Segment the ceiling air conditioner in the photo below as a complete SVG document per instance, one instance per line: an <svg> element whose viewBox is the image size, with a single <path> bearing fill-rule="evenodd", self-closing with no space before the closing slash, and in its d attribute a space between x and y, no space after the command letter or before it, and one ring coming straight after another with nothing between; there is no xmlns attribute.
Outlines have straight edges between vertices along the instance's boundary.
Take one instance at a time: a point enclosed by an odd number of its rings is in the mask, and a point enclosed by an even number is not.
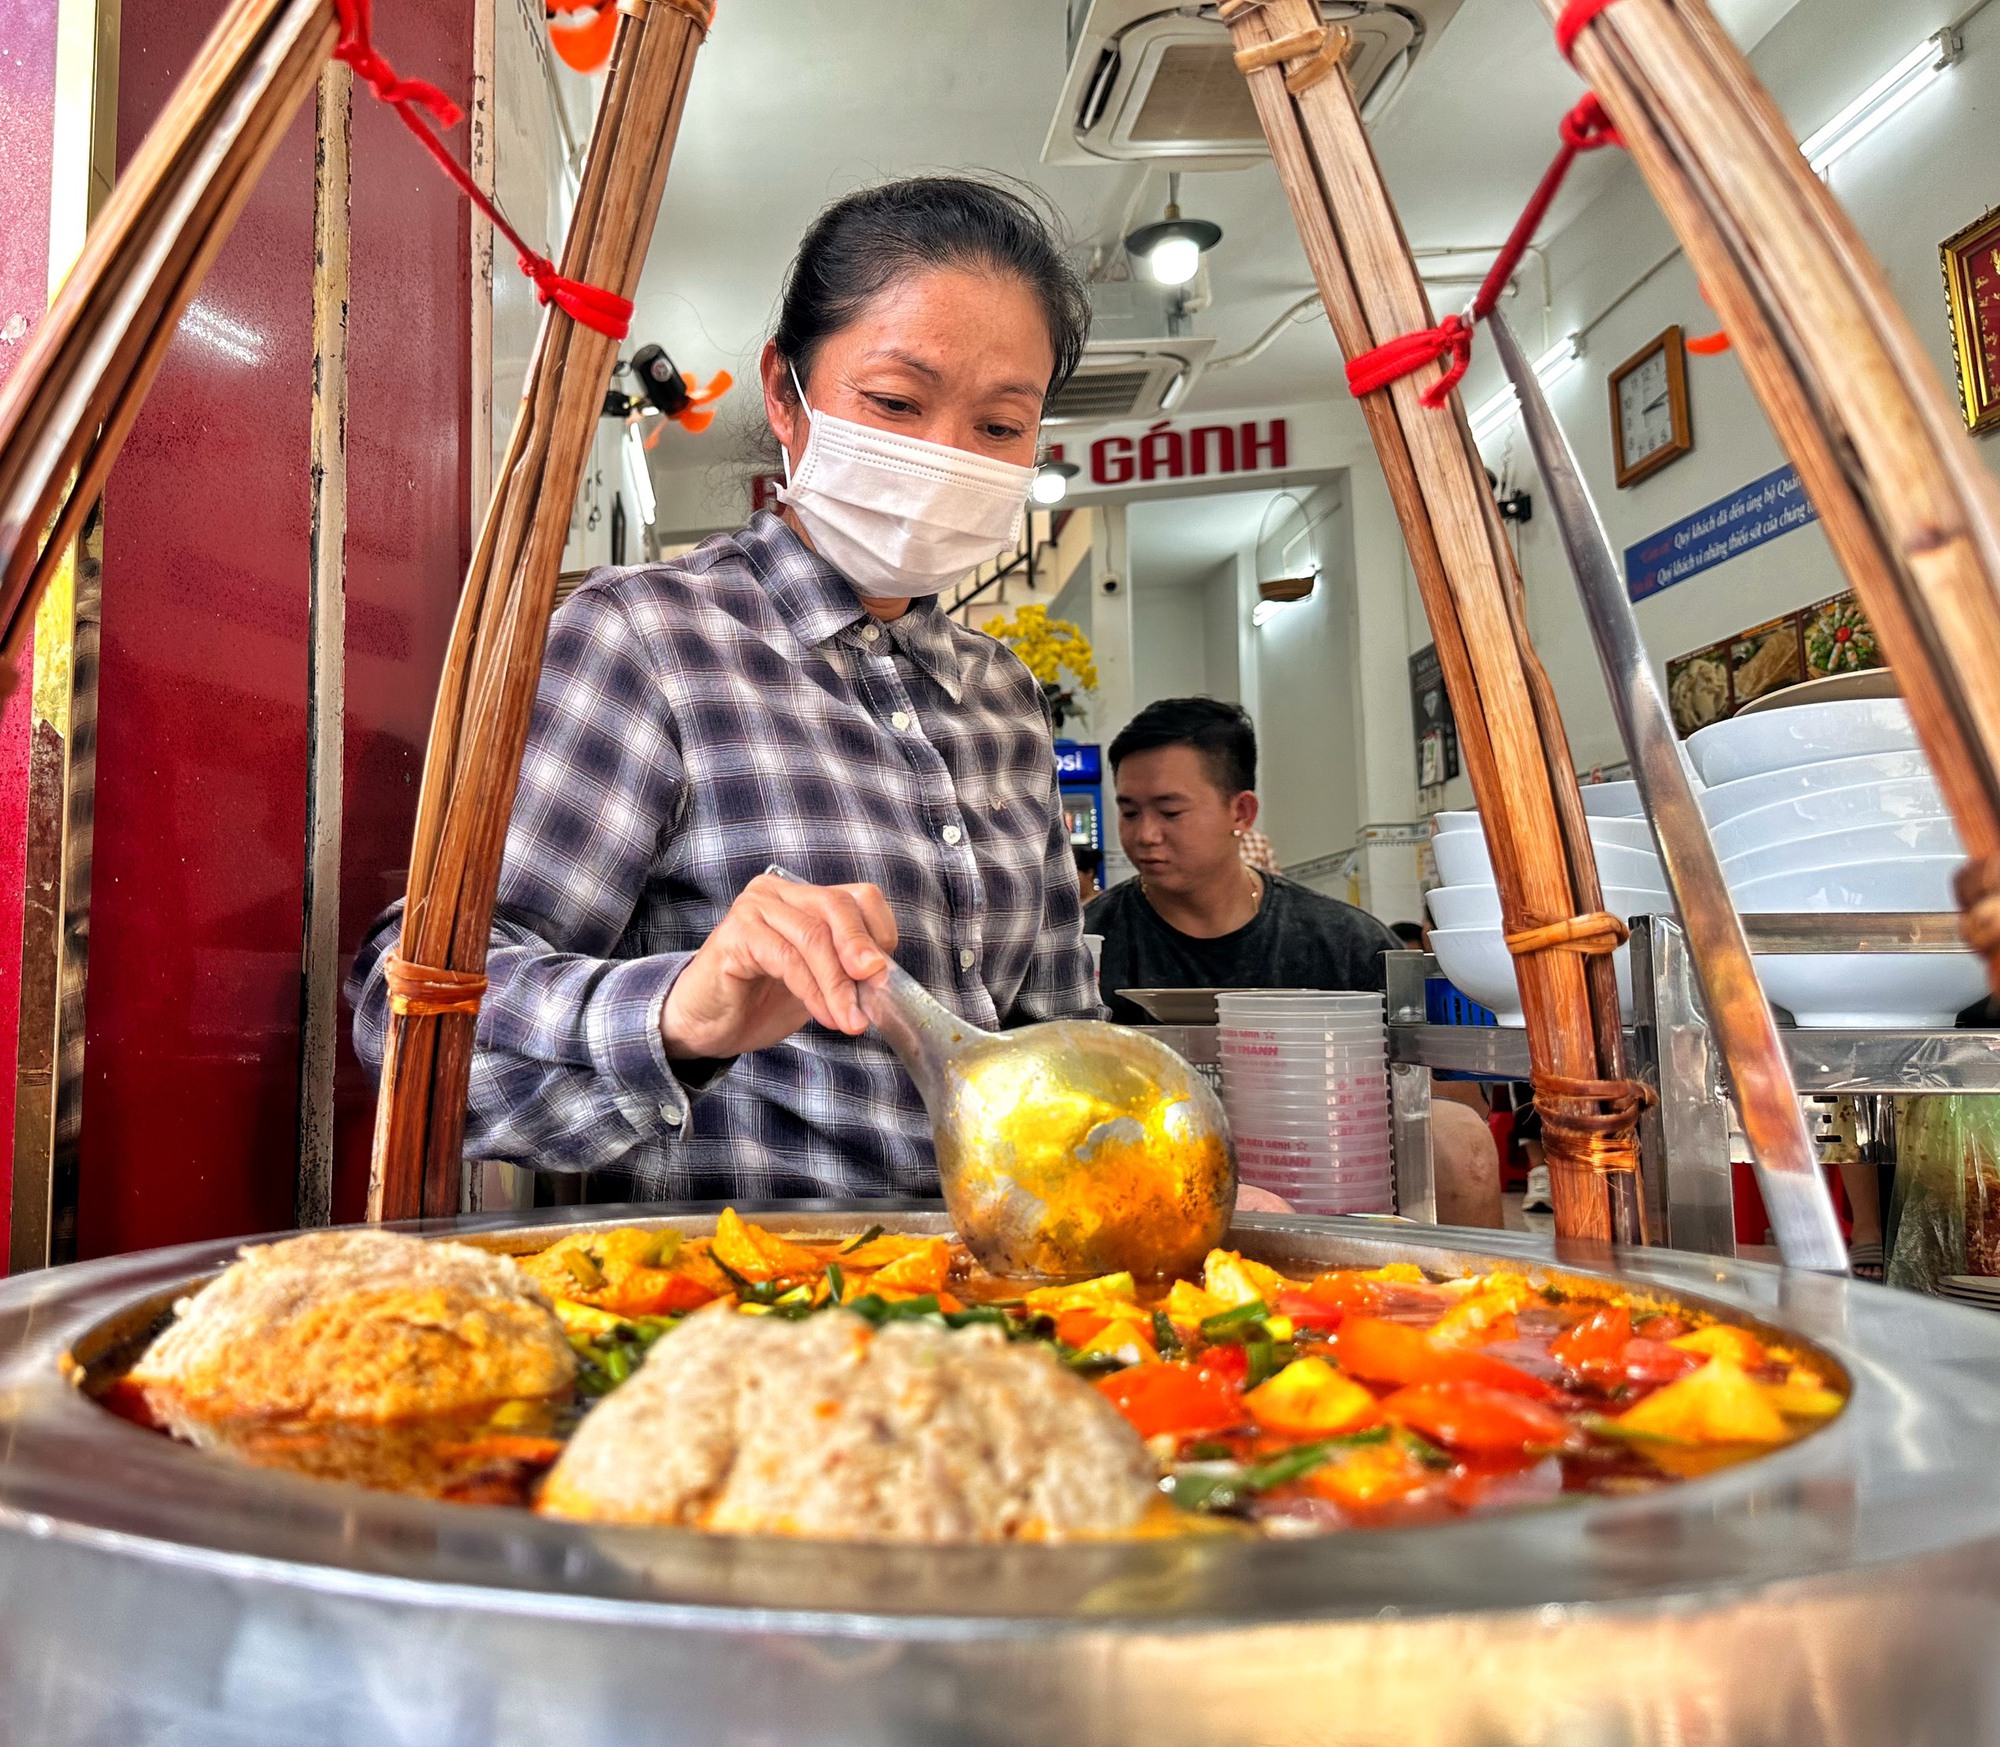
<svg viewBox="0 0 2000 1747"><path fill-rule="evenodd" d="M1048 425L1101 424L1153 419L1171 414L1182 403L1216 344L1214 337L1178 337L1096 340L1086 346L1082 363L1054 401L1043 421Z"/></svg>
<svg viewBox="0 0 2000 1747"><path fill-rule="evenodd" d="M1234 66L1228 30L1213 18L1213 6L1166 5L1160 0L1071 0L1069 68L1041 159L1049 165L1162 160L1181 170L1220 170L1246 167L1269 156L1245 80ZM1421 53L1457 12L1461 0L1319 0L1326 21L1345 25L1355 37L1346 65L1367 119L1372 120L1391 102Z"/></svg>

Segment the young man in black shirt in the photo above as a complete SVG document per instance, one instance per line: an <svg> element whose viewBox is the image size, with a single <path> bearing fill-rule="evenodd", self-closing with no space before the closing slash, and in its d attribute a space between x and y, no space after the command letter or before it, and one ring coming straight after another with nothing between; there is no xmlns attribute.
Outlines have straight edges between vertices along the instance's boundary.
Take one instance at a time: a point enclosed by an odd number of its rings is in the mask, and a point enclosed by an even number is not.
<svg viewBox="0 0 2000 1747"><path fill-rule="evenodd" d="M1101 989L1116 1022L1147 1024L1144 1011L1117 993L1124 988L1197 987L1381 991L1386 977L1381 955L1399 944L1388 928L1367 913L1278 876L1253 871L1240 857L1240 840L1257 820L1255 733L1242 708L1207 697L1157 701L1136 715L1110 746L1121 845L1139 873L1088 905L1085 929L1104 936Z"/></svg>
<svg viewBox="0 0 2000 1747"><path fill-rule="evenodd" d="M1085 931L1103 936L1100 989L1115 1022L1146 1025L1150 1017L1118 991L1130 988L1310 989L1381 992L1386 982L1382 955L1401 944L1386 926L1365 912L1281 877L1254 871L1241 860L1240 840L1257 820L1255 732L1247 713L1234 704L1198 697L1161 700L1138 713L1108 749L1115 787L1120 842L1138 875L1097 897L1086 908ZM1440 1223L1490 1226L1501 1224L1497 1150L1485 1124L1466 1106L1441 1100L1433 1105L1433 1142Z"/></svg>

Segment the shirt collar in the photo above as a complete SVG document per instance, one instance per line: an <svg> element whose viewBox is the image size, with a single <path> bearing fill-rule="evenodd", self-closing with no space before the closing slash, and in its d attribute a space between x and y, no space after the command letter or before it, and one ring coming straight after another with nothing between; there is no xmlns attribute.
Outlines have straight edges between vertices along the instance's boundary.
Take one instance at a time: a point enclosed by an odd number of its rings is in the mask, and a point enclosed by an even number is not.
<svg viewBox="0 0 2000 1747"><path fill-rule="evenodd" d="M803 648L815 648L861 626L870 616L850 583L837 569L808 547L782 518L768 510L758 512L736 536L764 589L788 623ZM956 703L962 698L963 677L953 628L935 596L913 601L904 614L885 626L893 643Z"/></svg>

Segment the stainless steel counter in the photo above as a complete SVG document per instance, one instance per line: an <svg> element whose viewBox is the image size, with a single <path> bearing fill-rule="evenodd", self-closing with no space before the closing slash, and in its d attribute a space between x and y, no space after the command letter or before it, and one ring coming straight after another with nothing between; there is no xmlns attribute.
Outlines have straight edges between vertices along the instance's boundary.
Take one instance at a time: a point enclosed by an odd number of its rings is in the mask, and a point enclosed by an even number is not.
<svg viewBox="0 0 2000 1747"><path fill-rule="evenodd" d="M61 1355L226 1261L230 1246L206 1245L23 1277L0 1286L0 1708L6 1741L78 1747L514 1747L672 1742L1230 1747L1316 1743L1616 1747L1629 1743L1972 1743L2000 1738L1993 1688L2000 1648L2000 1319L1862 1285L1660 1250L1624 1257L1614 1272L1815 1340L1850 1373L1854 1400L1833 1425L1773 1457L1663 1493L1413 1530L1295 1542L1212 1540L979 1549L851 1547L560 1524L515 1511L434 1504L234 1467L111 1419L62 1380ZM1238 1222L1243 1247L1292 1268L1412 1259L1451 1271L1494 1258L1593 1274L1610 1256L1556 1258L1540 1239L1271 1215ZM778 1229L844 1232L886 1217L881 1203L782 1210ZM938 1214L888 1215L897 1228L939 1229ZM534 1221L536 1243L584 1210Z"/></svg>

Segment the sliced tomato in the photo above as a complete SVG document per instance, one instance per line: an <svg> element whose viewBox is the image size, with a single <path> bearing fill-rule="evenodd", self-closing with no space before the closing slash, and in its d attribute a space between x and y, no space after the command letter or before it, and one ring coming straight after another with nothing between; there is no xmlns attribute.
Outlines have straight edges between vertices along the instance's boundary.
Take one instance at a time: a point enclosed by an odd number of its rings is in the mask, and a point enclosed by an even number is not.
<svg viewBox="0 0 2000 1747"><path fill-rule="evenodd" d="M1673 1347L1660 1340L1636 1336L1625 1344L1613 1368L1629 1381L1660 1386L1676 1381L1697 1369L1706 1361L1706 1357Z"/></svg>
<svg viewBox="0 0 2000 1747"><path fill-rule="evenodd" d="M1644 1339L1665 1343L1689 1332L1689 1325L1678 1317L1668 1314L1658 1314L1644 1319L1636 1326L1635 1333Z"/></svg>
<svg viewBox="0 0 2000 1747"><path fill-rule="evenodd" d="M1610 1363L1619 1359L1627 1342L1633 1338L1629 1309L1622 1305L1602 1307L1584 1320L1564 1330L1551 1344L1552 1356L1572 1370L1579 1370L1586 1365Z"/></svg>
<svg viewBox="0 0 2000 1747"><path fill-rule="evenodd" d="M1064 1311L1056 1320L1056 1334L1058 1339L1070 1347L1082 1348L1110 1322L1111 1318L1099 1310L1084 1307Z"/></svg>
<svg viewBox="0 0 2000 1747"><path fill-rule="evenodd" d="M1276 1312L1291 1319L1297 1327L1330 1331L1340 1326L1349 1312L1340 1305L1327 1303L1305 1292L1280 1292L1275 1307Z"/></svg>
<svg viewBox="0 0 2000 1747"><path fill-rule="evenodd" d="M1385 1398L1380 1405L1381 1414L1450 1448L1490 1454L1556 1449L1574 1443L1579 1435L1560 1415L1541 1403L1509 1391L1470 1382L1439 1382L1404 1388Z"/></svg>
<svg viewBox="0 0 2000 1747"><path fill-rule="evenodd" d="M1382 1284L1350 1271L1336 1271L1319 1274L1300 1294L1327 1308L1349 1313L1369 1314L1379 1310L1383 1301Z"/></svg>
<svg viewBox="0 0 2000 1747"><path fill-rule="evenodd" d="M614 1307L619 1315L636 1316L677 1314L698 1308L719 1296L713 1289L687 1273L646 1270L621 1283Z"/></svg>
<svg viewBox="0 0 2000 1747"><path fill-rule="evenodd" d="M1186 1437L1220 1432L1245 1423L1250 1416L1243 1405L1240 1382L1209 1368L1176 1363L1138 1364L1098 1380L1097 1387L1144 1437L1166 1434Z"/></svg>
<svg viewBox="0 0 2000 1747"><path fill-rule="evenodd" d="M1434 1346L1421 1329L1372 1317L1349 1316L1334 1335L1334 1349L1343 1369L1368 1381L1402 1386L1447 1383L1470 1383L1535 1399L1545 1399L1554 1393L1550 1385L1507 1363L1476 1351Z"/></svg>

